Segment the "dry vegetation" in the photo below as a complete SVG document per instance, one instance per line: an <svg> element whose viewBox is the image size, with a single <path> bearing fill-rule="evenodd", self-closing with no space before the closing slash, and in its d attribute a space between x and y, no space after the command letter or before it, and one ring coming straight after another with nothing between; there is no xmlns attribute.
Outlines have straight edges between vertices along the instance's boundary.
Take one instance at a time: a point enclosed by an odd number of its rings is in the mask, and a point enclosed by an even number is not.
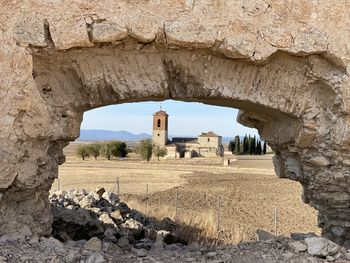
<svg viewBox="0 0 350 263"><path fill-rule="evenodd" d="M221 166L221 158L200 158L156 161L148 163L133 156L123 160L107 160L101 159L96 161L92 158L85 161L79 160L74 154L74 143L66 148L67 162L60 167L59 176L62 189L83 188L92 190L101 185L109 190L113 190L116 178L119 177L120 185L120 193L123 199L132 207L159 219L167 216L175 220L176 191L178 195L177 221L182 223L182 228L178 231L190 238L198 239L205 242L228 243L255 240L257 227L274 232L274 210L278 207L278 234L288 235L292 232L319 232L316 221L316 211L301 201L301 186L296 182L277 178L273 170L271 156L259 157L243 156L230 167ZM220 195L220 231L217 231L217 204ZM146 187L148 183L149 198L146 198ZM54 183L53 190L57 189L57 182Z"/></svg>

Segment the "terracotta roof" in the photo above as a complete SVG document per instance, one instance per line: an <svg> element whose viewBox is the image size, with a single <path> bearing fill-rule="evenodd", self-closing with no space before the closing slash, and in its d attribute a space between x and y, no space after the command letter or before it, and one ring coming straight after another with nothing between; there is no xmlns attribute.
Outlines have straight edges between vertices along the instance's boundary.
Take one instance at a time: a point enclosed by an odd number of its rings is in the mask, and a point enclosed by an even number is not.
<svg viewBox="0 0 350 263"><path fill-rule="evenodd" d="M165 111L161 110L156 112L153 114L156 115L168 116L168 115Z"/></svg>
<svg viewBox="0 0 350 263"><path fill-rule="evenodd" d="M199 137L220 137L220 136L211 131L210 131L206 133L203 132L201 135L197 136Z"/></svg>
<svg viewBox="0 0 350 263"><path fill-rule="evenodd" d="M176 137L172 138L172 143L198 143L198 139L196 138L191 138L179 137Z"/></svg>

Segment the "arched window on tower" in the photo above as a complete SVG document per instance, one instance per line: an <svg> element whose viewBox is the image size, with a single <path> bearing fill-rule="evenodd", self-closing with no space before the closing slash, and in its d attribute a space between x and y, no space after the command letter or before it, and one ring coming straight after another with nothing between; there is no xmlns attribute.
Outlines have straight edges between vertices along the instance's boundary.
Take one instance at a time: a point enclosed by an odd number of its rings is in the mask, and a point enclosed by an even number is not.
<svg viewBox="0 0 350 263"><path fill-rule="evenodd" d="M157 122L157 127L160 128L161 126L161 120L159 118Z"/></svg>

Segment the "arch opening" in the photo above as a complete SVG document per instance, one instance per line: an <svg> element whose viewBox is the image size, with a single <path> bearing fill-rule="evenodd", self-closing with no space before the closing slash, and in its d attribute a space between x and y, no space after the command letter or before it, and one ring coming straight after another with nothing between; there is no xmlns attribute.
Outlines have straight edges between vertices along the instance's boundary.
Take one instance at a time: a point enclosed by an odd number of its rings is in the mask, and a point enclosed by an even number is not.
<svg viewBox="0 0 350 263"><path fill-rule="evenodd" d="M222 225L227 234L226 240L218 238L221 242L234 242L255 240L255 232L256 228L262 228L271 231L270 219L273 214L273 206L262 209L263 206L276 202L280 208L279 212L281 217L281 226L278 233L289 234L291 230L296 231L315 231L316 228L312 228L311 225L316 223L311 215L312 211L300 203L299 197L292 194L299 191L299 185L274 178L275 174L269 169L273 166L268 164L273 161L264 157L255 159L245 155L239 156L239 166L245 166L243 173L237 178L233 175L239 173L239 171L227 171L231 168L236 169L234 162L232 167L226 167L222 166L222 160L220 156L214 157L195 157L189 160L185 150L179 152L181 158L187 158L179 160L174 157L170 157L160 162L155 159L153 164L152 162L143 167L151 171L146 170L146 175L141 176L142 181L135 181L134 175L137 175L142 168L139 158L132 155L122 161L115 160L107 165L109 167L115 166L113 174L118 174L121 187L120 191L127 194L127 203L143 212L145 205L142 201L144 197L146 186L150 194L148 197L148 214L153 216L157 213L151 213L152 208L162 209L161 216L168 216L174 220L173 209L173 204L175 193L175 186L179 190L181 198L181 214L178 219L187 220L181 215L185 214L192 218L193 222L202 216L205 218L198 210L199 209L208 212L206 222L216 219L211 214L211 205L217 201L213 196L219 195L223 196ZM101 166L101 162L95 162L94 158L90 158L87 162L79 160L71 154L68 154L68 164L63 166L63 177L60 178L61 184L72 185L73 180L77 186L77 182L73 179L75 173L73 167L82 167L78 170L82 170L91 178L85 183L90 186L90 190L95 190L90 184L93 180L103 182L110 181L106 189L112 189L113 179L105 169L100 170L92 168L94 165ZM162 173L168 173L169 165L174 166L169 173L166 180L173 182L178 175L177 172L182 173L188 168L191 173L193 173L189 179L189 183L182 187L179 185L174 185L169 189L158 189L157 180L152 176L149 180L148 177L154 172L156 177L159 168ZM253 206L242 209L248 213L237 211L237 222L246 230L235 229L227 220L233 217L235 208L229 207L230 198L239 198L235 201L232 201L236 207L245 206L248 201ZM255 161L261 168L268 169L267 174L250 174L253 172L244 170L251 166ZM212 107L207 106L203 106L201 112L203 119L193 119L191 125L196 125L204 119L210 112ZM166 111L169 115L169 135L176 135L173 120L174 116L171 111ZM295 200L294 204L303 207L297 212L294 207L290 210L281 208L291 205L291 200ZM264 191L270 193L272 198L268 203L261 199ZM129 165L133 167L132 175L127 180L125 171ZM153 113L149 113L150 117L149 122L149 130L156 129L155 125L151 126ZM118 120L123 118L118 118L118 110L115 116L117 129L126 129L122 126L118 126ZM298 223L300 218L311 221L306 226ZM223 183L226 188L222 193L217 192L217 188L222 186ZM231 122L227 116L222 116L224 122ZM188 203L184 203L186 199L183 193L187 193L189 198ZM180 107L184 109L188 103L179 103ZM270 182L259 186L259 182L265 180ZM231 158L233 162L234 155L228 156L227 152L224 158ZM103 176L105 174L106 178L96 179L95 176ZM209 199L206 201L201 198L207 194ZM252 220L249 214L251 212L256 214ZM300 213L300 217L294 221L296 213ZM190 207L193 205L195 212L191 214ZM99 129L99 126L90 126L91 129ZM206 126L209 128L201 130L204 131L214 127L210 125ZM204 137L205 144L210 137ZM251 177L257 175L256 182ZM201 135L198 131L192 135ZM85 184L84 179L78 185ZM123 171L117 172L118 166ZM191 109L183 115L190 114ZM256 195L252 194L249 190L253 190ZM137 133L144 132L144 130L138 130ZM68 152L73 148L70 144ZM273 191L281 188L281 192ZM217 231L212 229L205 229L214 232ZM215 134L221 133L214 129ZM139 198L133 197L134 192ZM257 207L256 203L260 203L260 208ZM96 175L91 177L91 171ZM103 164L106 160L101 158ZM135 183L138 187L135 191ZM229 196L225 198L226 192ZM164 107L165 112L168 107ZM107 123L112 122L108 119ZM130 119L127 115L125 118ZM218 181L214 181L216 177ZM280 198L276 197L280 194ZM184 210L187 206L188 210ZM260 221L255 219L263 219ZM135 114L133 111L131 115ZM125 200L123 195L122 199Z"/></svg>
<svg viewBox="0 0 350 263"><path fill-rule="evenodd" d="M76 48L60 51L50 48L32 49L33 65L32 75L37 88L38 101L44 105L46 111L39 112L43 117L42 123L32 122L30 116L22 115L24 126L16 127L23 135L32 139L26 141L28 147L38 152L37 157L30 162L39 164L32 168L34 183L29 190L15 175L9 179L9 185L15 182L16 186L7 191L5 199L10 200L6 206L12 214L16 214L15 208L11 208L11 196L18 186L23 191L23 195L34 196L40 195L44 200L42 205L21 224L28 225L38 233L45 234L49 232L50 219L46 197L53 180L57 177L57 166L64 162L63 147L78 137L83 111L107 105L151 100L156 101L167 99L198 102L241 109L237 118L239 122L247 126L257 128L262 139L267 141L276 153L274 160L275 169L278 176L298 181L303 185L303 200L319 210L319 224L323 230L323 234L339 243L344 243L350 235L350 228L345 222L345 215L350 214L347 207L350 194L338 181L349 182L343 175L348 172L348 155L343 154L337 159L336 152L345 151L340 145L348 142L346 138L347 131L344 110L344 103L339 96L341 85L338 80L345 73L320 55L296 56L278 51L267 60L258 62L236 59L229 59L205 49L186 49L168 48L154 44L137 45L129 39L119 45L101 44L88 48ZM334 178L333 174L342 175ZM45 221L40 216L45 214ZM331 183L332 188L327 187Z"/></svg>

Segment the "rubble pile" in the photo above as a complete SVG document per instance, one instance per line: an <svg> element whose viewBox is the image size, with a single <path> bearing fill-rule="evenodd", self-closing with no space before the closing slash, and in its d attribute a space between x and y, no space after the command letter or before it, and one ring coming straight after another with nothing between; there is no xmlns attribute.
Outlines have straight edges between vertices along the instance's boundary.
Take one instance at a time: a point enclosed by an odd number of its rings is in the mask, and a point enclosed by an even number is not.
<svg viewBox="0 0 350 263"><path fill-rule="evenodd" d="M53 263L66 262L96 263L111 262L125 263L130 262L146 262L151 263L172 262L176 263L191 262L204 262L213 263L236 262L275 263L279 262L302 263L333 262L350 262L350 251L325 238L319 237L312 233L292 233L291 237L275 236L263 230L257 230L259 241L255 242L221 246L212 246L200 245L196 242L187 243L176 235L177 224L168 218L166 218L159 222L153 219L146 218L139 212L128 207L125 203L121 202L117 195L101 188L88 193L84 190L78 190L55 192L50 197L54 219L51 237L39 237L28 232L23 232L23 236L18 235L12 236L6 235L0 236L0 263L21 262L49 262Z"/></svg>
<svg viewBox="0 0 350 263"><path fill-rule="evenodd" d="M168 244L177 243L186 244L186 242L174 234L177 225L167 217L160 222L149 218L147 220L139 211L129 208L125 203L120 201L119 197L115 194L111 192L107 192L104 188L100 188L88 193L84 190L77 190L65 191L53 193L50 197L54 219L52 236L63 242L71 241L88 240L92 238L97 238L105 242L116 244L125 249L130 249L130 247L149 249L155 242Z"/></svg>

